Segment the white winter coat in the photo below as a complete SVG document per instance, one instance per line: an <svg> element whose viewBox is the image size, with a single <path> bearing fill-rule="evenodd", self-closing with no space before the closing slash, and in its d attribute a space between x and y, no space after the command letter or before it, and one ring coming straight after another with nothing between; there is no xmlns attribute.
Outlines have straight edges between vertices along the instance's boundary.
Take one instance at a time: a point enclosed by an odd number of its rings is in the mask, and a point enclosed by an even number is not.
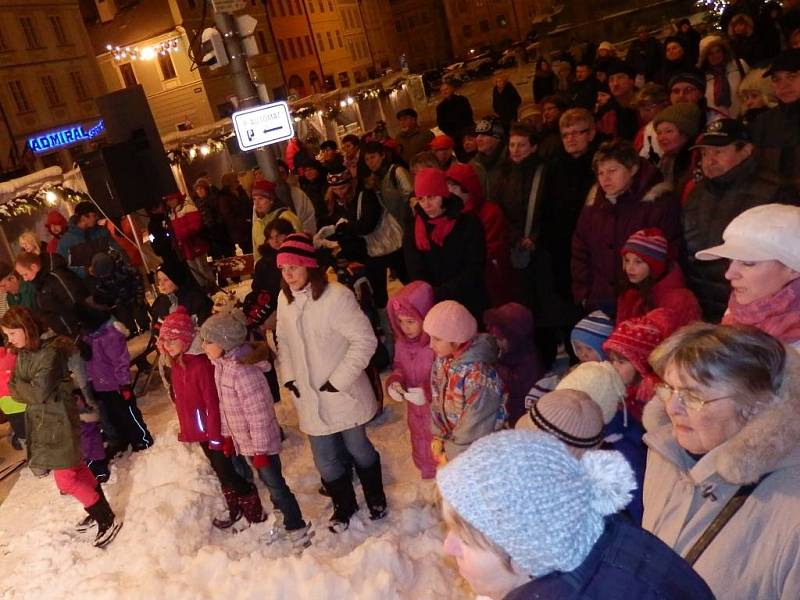
<svg viewBox="0 0 800 600"><path fill-rule="evenodd" d="M343 285L332 281L317 300L312 300L309 287L293 293L294 299L290 304L284 292L279 293L276 331L281 385L293 380L300 393L300 398L291 395L298 414L300 430L309 435L319 436L332 434L364 424L373 417L377 409L375 395L364 371L377 348L377 341L368 319L359 306L353 293ZM335 393L319 391L327 380L339 391Z"/></svg>

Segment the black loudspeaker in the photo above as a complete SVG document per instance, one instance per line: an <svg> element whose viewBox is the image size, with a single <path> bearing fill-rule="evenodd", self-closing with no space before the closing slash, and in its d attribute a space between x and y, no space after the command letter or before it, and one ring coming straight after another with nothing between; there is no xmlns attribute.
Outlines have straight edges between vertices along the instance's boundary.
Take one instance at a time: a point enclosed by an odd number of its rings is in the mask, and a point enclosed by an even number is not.
<svg viewBox="0 0 800 600"><path fill-rule="evenodd" d="M110 145L100 151L106 170L106 177L110 180L112 193L117 202L108 205L113 210L123 210L125 214L152 205L165 195L179 191L142 87L137 86L116 91L97 98L96 102L104 122L106 137ZM94 197L95 192L90 185L87 177L87 185ZM97 159L87 161L97 167ZM105 198L110 193L106 191L98 197Z"/></svg>

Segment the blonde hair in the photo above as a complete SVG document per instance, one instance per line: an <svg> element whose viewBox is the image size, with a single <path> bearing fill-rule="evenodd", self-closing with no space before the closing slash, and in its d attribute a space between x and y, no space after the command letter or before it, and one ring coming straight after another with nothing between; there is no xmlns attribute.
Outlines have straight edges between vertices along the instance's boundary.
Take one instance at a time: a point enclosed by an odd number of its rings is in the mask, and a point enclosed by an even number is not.
<svg viewBox="0 0 800 600"><path fill-rule="evenodd" d="M572 108L565 111L561 116L559 120L559 128L563 130L568 127L584 125L591 128L595 128L595 120L591 112L584 108Z"/></svg>
<svg viewBox="0 0 800 600"><path fill-rule="evenodd" d="M28 243L35 249L31 252L38 255L41 251L40 245L40 241L38 237L34 231L30 230L25 230L19 237L20 250L24 250L23 243Z"/></svg>
<svg viewBox="0 0 800 600"><path fill-rule="evenodd" d="M510 555L483 534L460 516L451 505L441 498L441 507L443 518L446 524L458 537L466 545L484 550L493 553L501 559L504 568L511 574L515 572Z"/></svg>

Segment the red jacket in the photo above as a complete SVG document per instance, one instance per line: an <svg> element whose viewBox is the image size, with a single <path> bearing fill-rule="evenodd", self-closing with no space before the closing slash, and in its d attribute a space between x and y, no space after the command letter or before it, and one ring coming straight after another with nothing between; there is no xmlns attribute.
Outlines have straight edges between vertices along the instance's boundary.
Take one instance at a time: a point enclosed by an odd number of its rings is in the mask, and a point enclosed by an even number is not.
<svg viewBox="0 0 800 600"><path fill-rule="evenodd" d="M221 432L219 402L214 376L214 368L206 355L183 354L180 361L173 361L171 379L175 407L178 418L180 429L178 440L182 442L208 442L211 449L221 448L222 437Z"/></svg>
<svg viewBox="0 0 800 600"><path fill-rule="evenodd" d="M201 214L193 203L187 199L174 211L170 211L169 217L179 252L183 259L189 260L202 255L208 251L208 243L202 235L203 223Z"/></svg>
<svg viewBox="0 0 800 600"><path fill-rule="evenodd" d="M701 319L701 311L696 297L686 286L681 269L677 264L673 264L665 275L652 286L651 293L652 306L647 307L642 296L637 288L631 288L622 293L618 298L616 319L618 323L632 318L644 316L648 312L657 308L669 309L673 315L676 329L694 321Z"/></svg>

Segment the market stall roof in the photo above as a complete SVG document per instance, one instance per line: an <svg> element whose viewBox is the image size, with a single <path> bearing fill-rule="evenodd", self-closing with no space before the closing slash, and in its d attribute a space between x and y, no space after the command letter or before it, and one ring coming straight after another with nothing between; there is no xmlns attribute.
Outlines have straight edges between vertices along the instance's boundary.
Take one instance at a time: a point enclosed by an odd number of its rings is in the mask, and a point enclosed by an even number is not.
<svg viewBox="0 0 800 600"><path fill-rule="evenodd" d="M25 195L37 193L44 185L49 184L54 185L63 183L64 175L61 168L57 166L53 166L15 179L0 183L0 204L4 204L10 201Z"/></svg>

